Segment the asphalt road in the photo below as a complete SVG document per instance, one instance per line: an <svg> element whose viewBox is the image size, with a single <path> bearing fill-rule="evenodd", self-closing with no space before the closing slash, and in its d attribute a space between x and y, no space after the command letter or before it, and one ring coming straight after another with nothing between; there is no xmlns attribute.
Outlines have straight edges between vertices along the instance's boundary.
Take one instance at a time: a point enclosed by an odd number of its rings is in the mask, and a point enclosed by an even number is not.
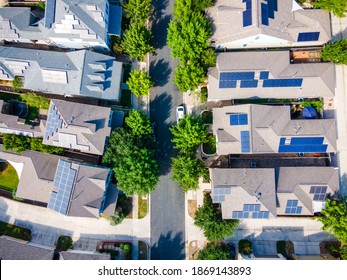
<svg viewBox="0 0 347 280"><path fill-rule="evenodd" d="M160 172L161 176L156 189L151 195L151 259L156 260L178 260L185 259L185 252L184 193L171 179L172 175L171 168L171 157L175 156L176 152L173 148L171 141L172 136L168 128L176 121L175 110L177 106L183 103L183 97L176 86L173 83L173 73L177 65L177 61L170 57L170 49L166 44L167 29L173 10L173 6L174 0L154 0L152 3L154 7L155 11L154 19L152 25L152 29L155 40L154 45L156 49L156 54L150 57L150 74L155 84L151 93L150 110L151 120L156 122L157 126L157 132L158 150L157 157L160 167Z"/></svg>

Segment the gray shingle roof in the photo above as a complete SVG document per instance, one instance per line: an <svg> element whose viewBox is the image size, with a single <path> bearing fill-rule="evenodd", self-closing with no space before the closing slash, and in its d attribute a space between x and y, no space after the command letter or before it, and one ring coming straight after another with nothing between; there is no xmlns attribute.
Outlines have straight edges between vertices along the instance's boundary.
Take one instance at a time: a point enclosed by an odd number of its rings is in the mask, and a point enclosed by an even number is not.
<svg viewBox="0 0 347 280"><path fill-rule="evenodd" d="M102 99L113 100L119 100L120 81L122 72L122 63L115 61L114 57L109 56L85 50L66 52L58 52L9 47L0 47L0 70L6 72L10 71L9 76L24 76L24 81L23 88L49 93L57 94L67 96L84 96ZM1 68L1 65L5 65L7 69Z"/></svg>
<svg viewBox="0 0 347 280"><path fill-rule="evenodd" d="M59 253L60 257L60 260L109 260L111 259L111 255L110 254L102 253L89 252L73 250L69 250L67 251L63 251Z"/></svg>
<svg viewBox="0 0 347 280"><path fill-rule="evenodd" d="M3 236L0 236L0 259L3 260L52 260L53 256L53 249L51 248L40 246L33 243L28 243L24 241L19 240Z"/></svg>
<svg viewBox="0 0 347 280"><path fill-rule="evenodd" d="M208 10L208 14L214 24L212 39L216 41L216 46L221 45L221 47L236 47L237 45L241 46L247 42L248 47L263 47L276 46L280 47L306 45L322 45L331 39L331 37L329 13L323 10L313 9L293 9L293 0L278 0L278 10L274 14L274 19L269 18L269 25L262 24L262 13L261 4L267 2L259 0L250 0L252 8L251 19L251 25L243 27L243 13L246 9L246 5L245 1L233 0L216 0L214 6ZM320 32L319 41L298 42L298 34L301 32ZM260 40L254 39L259 35L275 37L275 41L267 39ZM252 38L249 40L244 40L247 38Z"/></svg>
<svg viewBox="0 0 347 280"><path fill-rule="evenodd" d="M110 136L111 129L109 126L109 121L111 112L110 108L103 107L52 99L50 105L50 112L54 106L56 113L62 121L62 125L54 132L49 136L45 134L43 141L44 144L69 148L73 148L84 152L101 155L103 155L106 138ZM48 127L50 128L54 118L49 115L46 124L46 132Z"/></svg>
<svg viewBox="0 0 347 280"><path fill-rule="evenodd" d="M299 119L291 120L290 111L290 106L271 106L263 105L250 104L246 105L239 105L213 109L213 132L217 137L217 153L222 155L233 154L237 154L241 153L241 146L240 131L250 131L250 153L278 153L280 144L280 138L303 137L324 137L324 143L328 145L327 152L336 152L336 139L337 135L336 128L336 121L333 119L309 119L311 120ZM248 125L230 125L230 114L237 113L247 114L248 118ZM225 134L229 135L229 137L222 136Z"/></svg>
<svg viewBox="0 0 347 280"><path fill-rule="evenodd" d="M248 52L230 52L217 54L217 66L209 69L208 83L209 100L223 100L253 98L294 98L333 97L335 86L335 72L334 65L330 63L312 63L290 64L290 55L289 51L250 51ZM257 87L251 88L240 88L240 84L233 88L220 88L220 74L229 72L254 72L256 81L258 82ZM278 87L263 87L265 81L259 77L260 71L269 71L269 80L276 79L302 79L302 86Z"/></svg>

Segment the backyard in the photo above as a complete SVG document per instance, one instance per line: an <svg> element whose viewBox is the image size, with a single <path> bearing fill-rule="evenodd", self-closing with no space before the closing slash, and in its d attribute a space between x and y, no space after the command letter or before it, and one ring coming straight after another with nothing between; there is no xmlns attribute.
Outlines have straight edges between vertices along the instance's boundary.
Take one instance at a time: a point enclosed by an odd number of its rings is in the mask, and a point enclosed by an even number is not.
<svg viewBox="0 0 347 280"><path fill-rule="evenodd" d="M15 190L18 184L19 180L17 173L14 167L10 164L6 162L0 162L0 188L13 192Z"/></svg>

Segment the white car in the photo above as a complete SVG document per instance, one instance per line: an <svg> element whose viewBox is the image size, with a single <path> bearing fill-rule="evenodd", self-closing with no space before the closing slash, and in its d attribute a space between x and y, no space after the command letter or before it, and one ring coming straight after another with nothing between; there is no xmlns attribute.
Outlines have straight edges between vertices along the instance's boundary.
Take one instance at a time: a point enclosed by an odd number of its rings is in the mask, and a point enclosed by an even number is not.
<svg viewBox="0 0 347 280"><path fill-rule="evenodd" d="M185 111L184 106L180 105L182 106L177 106L176 111L176 119L178 125L179 120L183 118L185 114Z"/></svg>

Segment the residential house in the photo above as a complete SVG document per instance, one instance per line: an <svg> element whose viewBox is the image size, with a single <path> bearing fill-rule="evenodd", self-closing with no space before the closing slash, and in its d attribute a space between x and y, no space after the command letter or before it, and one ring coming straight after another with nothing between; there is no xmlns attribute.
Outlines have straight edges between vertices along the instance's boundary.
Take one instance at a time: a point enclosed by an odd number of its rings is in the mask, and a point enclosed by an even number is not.
<svg viewBox="0 0 347 280"><path fill-rule="evenodd" d="M335 83L335 69L333 63L291 63L290 51L259 51L218 53L216 67L209 68L208 77L208 99L212 101L238 99L261 98L272 98L283 99L292 98L296 99L301 98L334 97Z"/></svg>
<svg viewBox="0 0 347 280"><path fill-rule="evenodd" d="M4 236L0 236L0 260L52 260L54 251L53 249L48 247L30 242L25 241Z"/></svg>
<svg viewBox="0 0 347 280"><path fill-rule="evenodd" d="M210 169L213 202L221 204L222 213L223 219L260 219L275 218L279 216L312 216L316 213L320 212L324 207L326 198L336 195L339 189L339 179L338 170L333 167L281 167L277 168L244 168L236 169L218 168Z"/></svg>
<svg viewBox="0 0 347 280"><path fill-rule="evenodd" d="M111 127L113 112L110 108L103 107L52 99L50 103L47 120L44 133L43 144L79 150L85 152L99 155L103 155L106 142L111 132Z"/></svg>
<svg viewBox="0 0 347 280"><path fill-rule="evenodd" d="M17 77L21 77L23 81L23 88L35 91L66 96L71 96L90 97L100 99L117 101L120 97L120 87L122 72L122 63L115 61L114 57L109 56L87 50L64 52L60 52L10 47L0 47L0 71L1 79L10 81Z"/></svg>
<svg viewBox="0 0 347 280"><path fill-rule="evenodd" d="M45 13L44 18L40 19L35 16L31 11L29 7L8 7L0 8L0 39L11 42L47 44L65 48L79 49L84 48L92 48L98 51L108 51L112 48L110 40L111 35L121 36L121 29L122 9L120 5L109 4L109 1L101 0L89 0L85 1L75 0L46 0Z"/></svg>
<svg viewBox="0 0 347 280"><path fill-rule="evenodd" d="M318 9L304 9L294 0L216 0L214 6L208 9L207 13L213 24L213 34L211 40L217 49L265 48L270 47L290 47L313 46L321 46L331 39L330 21L329 12Z"/></svg>
<svg viewBox="0 0 347 280"><path fill-rule="evenodd" d="M13 108L23 109L27 114L28 108L25 103L19 102L15 102L7 103L0 99L0 133L13 134L26 136L31 137L43 137L43 125L41 121L38 126L36 123L28 124L25 123L25 119L20 117L21 111L18 116L18 114L10 114Z"/></svg>
<svg viewBox="0 0 347 280"><path fill-rule="evenodd" d="M60 156L44 154L39 152L27 151L21 154L17 154L0 151L0 159L5 160L15 167L19 178L19 182L16 193L17 197L34 201L43 206L45 205L54 211L67 216L97 218L104 215L106 216L114 214L118 195L118 189L111 182L112 171L108 168L80 163L76 163Z"/></svg>
<svg viewBox="0 0 347 280"><path fill-rule="evenodd" d="M287 153L336 153L336 140L337 136L335 119L291 119L291 106L272 106L252 104L245 105L237 105L213 109L213 132L216 137L217 145L217 154L222 155L234 154Z"/></svg>

